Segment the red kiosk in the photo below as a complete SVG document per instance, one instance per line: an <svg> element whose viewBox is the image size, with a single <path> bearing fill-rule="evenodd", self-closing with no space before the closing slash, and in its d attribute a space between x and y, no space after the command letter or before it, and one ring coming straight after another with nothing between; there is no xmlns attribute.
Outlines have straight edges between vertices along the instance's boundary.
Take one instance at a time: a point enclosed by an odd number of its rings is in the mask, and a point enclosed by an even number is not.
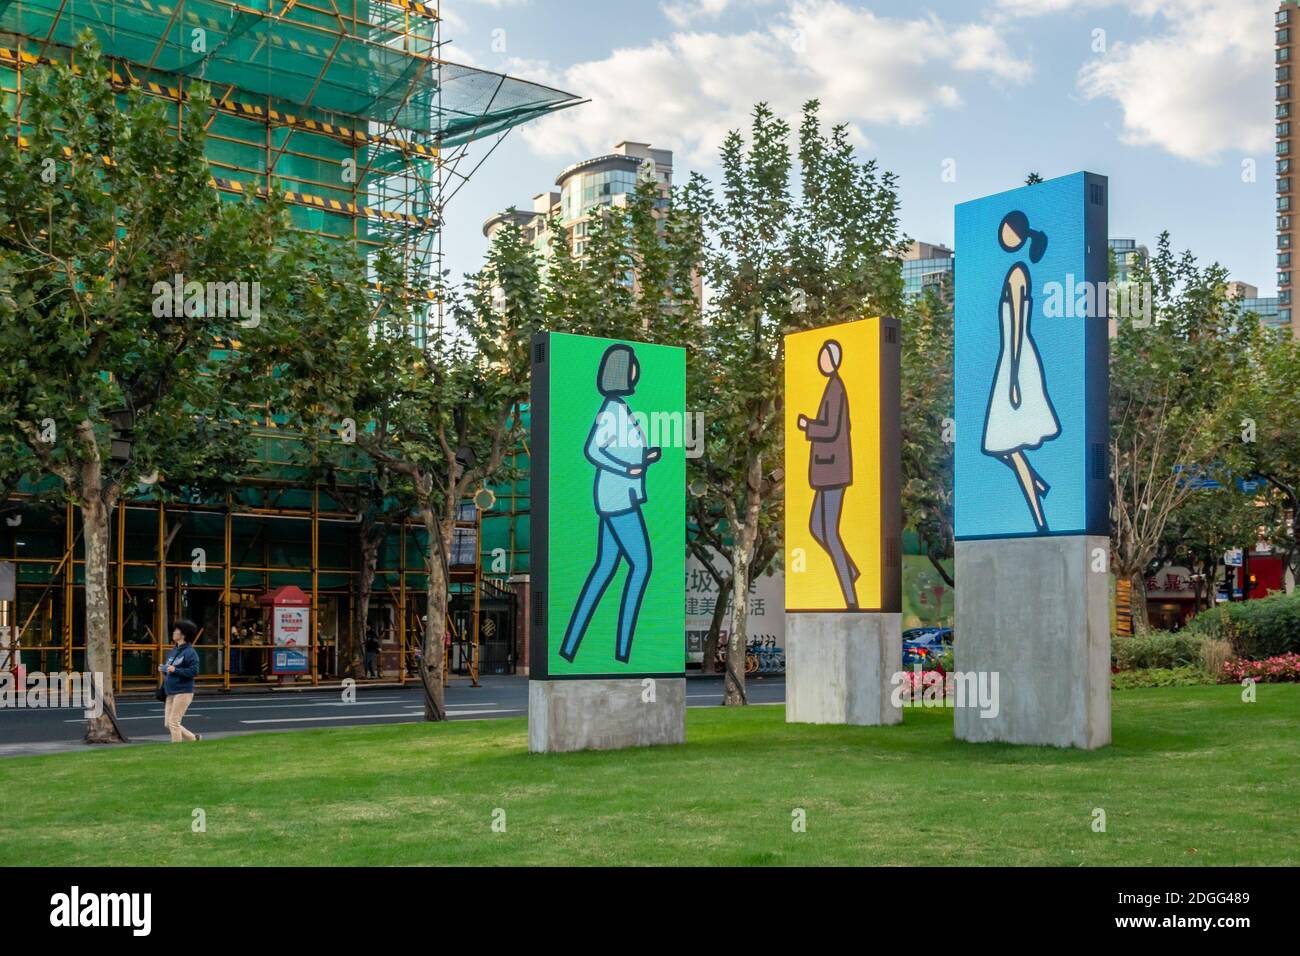
<svg viewBox="0 0 1300 956"><path fill-rule="evenodd" d="M270 611L270 632L273 641L271 672L280 675L295 675L310 673L311 631L311 598L297 586L284 585L258 599L258 603Z"/></svg>

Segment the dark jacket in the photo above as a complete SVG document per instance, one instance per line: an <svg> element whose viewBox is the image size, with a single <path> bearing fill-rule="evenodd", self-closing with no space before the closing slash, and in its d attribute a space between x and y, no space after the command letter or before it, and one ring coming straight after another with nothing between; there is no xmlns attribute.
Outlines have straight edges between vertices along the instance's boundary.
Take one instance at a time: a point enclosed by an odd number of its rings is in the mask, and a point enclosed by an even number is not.
<svg viewBox="0 0 1300 956"><path fill-rule="evenodd" d="M809 483L813 489L830 489L847 487L852 484L852 468L849 412L845 388L839 374L832 374L822 395L816 419L809 419L805 433L810 443Z"/></svg>
<svg viewBox="0 0 1300 956"><path fill-rule="evenodd" d="M169 695L194 693L195 679L200 667L198 655L191 644L185 643L177 647L173 647L164 658L164 690ZM166 673L166 665L174 665L175 669L172 673Z"/></svg>

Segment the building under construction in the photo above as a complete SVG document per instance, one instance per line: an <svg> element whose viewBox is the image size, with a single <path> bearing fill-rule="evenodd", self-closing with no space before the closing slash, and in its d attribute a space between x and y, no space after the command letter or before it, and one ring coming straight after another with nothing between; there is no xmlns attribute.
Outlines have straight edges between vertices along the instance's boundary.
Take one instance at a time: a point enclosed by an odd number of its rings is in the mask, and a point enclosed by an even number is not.
<svg viewBox="0 0 1300 956"><path fill-rule="evenodd" d="M434 5L405 0L0 0L0 91L6 108L23 122L24 88L46 63L68 60L82 31L92 30L112 65L112 83L174 104L174 126L182 126L185 89L196 78L209 84L214 110L207 136L213 187L230 196L264 195L275 180L285 191L297 228L369 250L395 246L411 269L433 275L439 267L443 208L469 173L459 171L470 144L505 135L511 128L578 102L570 93L442 60L439 14ZM276 680L269 608L276 594L297 593L310 618L310 645L302 681L317 683L340 674L339 641L353 634L359 566L358 520L343 492L294 479L294 440L269 416L254 428L260 450L257 475L226 500L161 503L147 493L124 499L113 518L110 576L116 687L152 686L171 620L184 615L198 622L202 685L224 687ZM83 670L85 641L81 528L75 507L46 507L22 495L0 528L0 670ZM491 509L465 504L453 543L449 659L453 672L510 671L516 662L519 602L514 583L527 576L527 479L497 485ZM424 530L409 520L395 525L383 548L368 621L382 640L381 671L388 679L414 679L413 656L424 626ZM515 474L526 474L526 446L517 450Z"/></svg>

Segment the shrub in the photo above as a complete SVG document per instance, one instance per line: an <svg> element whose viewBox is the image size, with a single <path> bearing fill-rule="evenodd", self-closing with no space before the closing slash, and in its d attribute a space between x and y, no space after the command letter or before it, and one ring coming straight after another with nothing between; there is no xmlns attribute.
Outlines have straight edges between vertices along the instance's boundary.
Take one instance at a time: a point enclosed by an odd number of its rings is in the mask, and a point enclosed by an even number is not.
<svg viewBox="0 0 1300 956"><path fill-rule="evenodd" d="M1257 660L1300 651L1300 590L1291 594L1275 594L1262 599L1222 604L1199 615L1189 624L1188 632L1203 636L1228 640L1238 658Z"/></svg>
<svg viewBox="0 0 1300 956"><path fill-rule="evenodd" d="M1203 671L1199 666L1188 665L1174 668L1147 668L1120 672L1112 675L1112 688L1117 689L1125 689L1151 687L1187 686L1214 683L1214 678Z"/></svg>
<svg viewBox="0 0 1300 956"><path fill-rule="evenodd" d="M1207 637L1201 642L1199 663L1206 675L1217 676L1222 673L1224 665L1234 656L1231 643L1224 639L1216 637Z"/></svg>
<svg viewBox="0 0 1300 956"><path fill-rule="evenodd" d="M1239 683L1243 680L1249 678L1259 683L1288 682L1300 681L1300 654L1291 653L1255 661L1238 659L1225 662L1221 670L1219 679L1221 683Z"/></svg>
<svg viewBox="0 0 1300 956"><path fill-rule="evenodd" d="M1117 637L1112 640L1112 659L1118 671L1126 671L1153 668L1171 668L1200 664L1202 637L1193 633L1156 631L1133 637Z"/></svg>

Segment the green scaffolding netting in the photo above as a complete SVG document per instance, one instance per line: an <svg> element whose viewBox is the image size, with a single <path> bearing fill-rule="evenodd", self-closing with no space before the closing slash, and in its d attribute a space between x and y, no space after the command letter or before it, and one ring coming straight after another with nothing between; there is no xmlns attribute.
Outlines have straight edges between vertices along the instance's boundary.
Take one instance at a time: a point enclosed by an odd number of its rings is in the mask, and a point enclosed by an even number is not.
<svg viewBox="0 0 1300 956"><path fill-rule="evenodd" d="M433 21L425 21L396 34L392 26L392 7L382 2L346 4L347 16L337 16L275 0L256 0L265 10L219 0L116 0L0 0L0 31L71 47L84 29L91 29L108 55L157 70L222 85L433 136L444 145L454 145L510 128L576 101L574 95L519 79L434 59Z"/></svg>

